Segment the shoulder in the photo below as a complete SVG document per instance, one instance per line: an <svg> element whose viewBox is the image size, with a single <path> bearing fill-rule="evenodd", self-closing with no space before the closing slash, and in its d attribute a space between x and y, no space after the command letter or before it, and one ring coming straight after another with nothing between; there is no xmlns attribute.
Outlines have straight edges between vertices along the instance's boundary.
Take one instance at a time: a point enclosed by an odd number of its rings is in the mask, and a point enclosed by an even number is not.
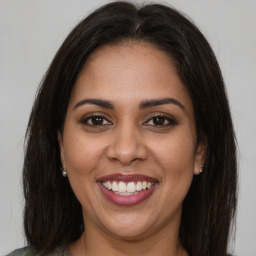
<svg viewBox="0 0 256 256"><path fill-rule="evenodd" d="M37 252L32 246L29 246L15 250L9 254L5 255L8 256L45 256L45 254L37 253ZM64 247L60 247L49 253L46 254L49 256L71 256L71 255L68 248Z"/></svg>
<svg viewBox="0 0 256 256"><path fill-rule="evenodd" d="M9 254L5 255L8 256L32 256L36 254L36 252L33 247L29 246L22 248L14 250L14 251Z"/></svg>

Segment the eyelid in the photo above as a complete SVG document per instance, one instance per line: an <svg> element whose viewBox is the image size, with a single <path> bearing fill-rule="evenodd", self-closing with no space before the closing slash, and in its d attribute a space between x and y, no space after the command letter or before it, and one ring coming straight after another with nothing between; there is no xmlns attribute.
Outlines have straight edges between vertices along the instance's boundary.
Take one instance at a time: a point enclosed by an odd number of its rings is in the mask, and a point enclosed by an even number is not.
<svg viewBox="0 0 256 256"><path fill-rule="evenodd" d="M96 126L100 127L109 125L110 124L112 124L114 123L108 120L111 119L109 116L103 113L97 112L92 112L94 113L89 113L85 115L81 118L79 122L85 125L89 126L93 126L97 127ZM86 123L86 121L94 117L101 117L107 121L109 124L98 125L95 125Z"/></svg>
<svg viewBox="0 0 256 256"><path fill-rule="evenodd" d="M145 117L146 121L143 124L147 126L147 125L146 123L153 119L155 117L159 117L159 116L164 118L170 122L167 124L156 126L158 125L148 125L149 126L163 127L170 126L178 125L179 123L176 118L175 118L171 115L166 113L158 112L154 113L153 113Z"/></svg>

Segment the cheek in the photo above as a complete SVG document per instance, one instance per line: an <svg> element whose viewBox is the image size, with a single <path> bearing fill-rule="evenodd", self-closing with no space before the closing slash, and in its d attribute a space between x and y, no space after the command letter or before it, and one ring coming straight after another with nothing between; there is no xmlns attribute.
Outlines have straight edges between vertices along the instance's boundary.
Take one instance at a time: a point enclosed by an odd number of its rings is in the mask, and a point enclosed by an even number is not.
<svg viewBox="0 0 256 256"><path fill-rule="evenodd" d="M64 155L67 169L70 174L73 178L78 177L76 178L81 178L86 175L88 181L88 175L91 181L93 172L99 160L102 155L103 149L103 145L102 141L96 140L94 139L92 140L83 134L79 133L75 135L70 136L66 136L66 140L64 142Z"/></svg>
<svg viewBox="0 0 256 256"><path fill-rule="evenodd" d="M71 186L76 196L80 202L84 206L91 206L96 203L92 201L92 194L97 197L98 195L95 191L95 178L98 171L97 167L103 152L102 144L97 140L92 141L80 133L80 134L65 137L66 139L64 142L64 153L65 161L68 174L68 178Z"/></svg>
<svg viewBox="0 0 256 256"><path fill-rule="evenodd" d="M194 162L195 158L195 143L192 137L185 134L182 136L171 136L167 139L162 140L162 142L158 142L158 146L153 148L154 153L157 157L159 163L165 167L164 169L173 170L173 172L178 173L186 172L188 170L193 171Z"/></svg>
<svg viewBox="0 0 256 256"><path fill-rule="evenodd" d="M182 136L169 137L169 139L163 140L162 143L158 143L158 148L154 152L155 158L160 166L162 173L162 177L161 182L165 184L166 195L176 195L174 196L181 199L178 200L183 200L189 188L193 178L194 169L195 161L195 141L193 137L188 133L183 133Z"/></svg>

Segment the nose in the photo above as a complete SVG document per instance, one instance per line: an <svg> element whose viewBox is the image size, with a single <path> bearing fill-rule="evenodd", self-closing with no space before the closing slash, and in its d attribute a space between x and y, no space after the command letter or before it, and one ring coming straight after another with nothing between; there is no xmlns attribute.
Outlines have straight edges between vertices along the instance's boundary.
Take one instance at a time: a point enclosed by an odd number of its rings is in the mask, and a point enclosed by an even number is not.
<svg viewBox="0 0 256 256"><path fill-rule="evenodd" d="M122 129L118 129L113 136L110 144L107 150L107 157L111 160L118 161L123 165L129 165L136 161L137 160L145 160L147 157L147 152L143 137L139 132L135 130L137 129L131 127L131 128L126 127Z"/></svg>

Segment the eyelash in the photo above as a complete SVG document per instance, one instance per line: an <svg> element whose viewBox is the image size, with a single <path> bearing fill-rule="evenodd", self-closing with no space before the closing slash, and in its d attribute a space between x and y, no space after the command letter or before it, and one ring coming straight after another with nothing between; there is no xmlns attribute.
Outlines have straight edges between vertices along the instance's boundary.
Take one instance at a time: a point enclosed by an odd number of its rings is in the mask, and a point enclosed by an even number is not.
<svg viewBox="0 0 256 256"><path fill-rule="evenodd" d="M145 124L148 126L153 126L159 128L167 127L171 126L175 126L179 124L178 123L176 119L171 116L161 113L157 113L155 114L148 119L149 120L144 123ZM154 122L154 118L160 118L158 117L165 119L161 121L164 121L164 124L156 125L158 124L152 124L148 125L149 121L150 121ZM165 122L167 121L168 123Z"/></svg>
<svg viewBox="0 0 256 256"><path fill-rule="evenodd" d="M80 121L81 124L88 126L97 127L101 127L106 126L112 123L108 121L109 120L102 115L100 114L91 114L88 116L82 117L82 119ZM105 121L106 119L109 124L93 125L95 124L88 124L88 120L92 120L92 118L103 118Z"/></svg>
<svg viewBox="0 0 256 256"><path fill-rule="evenodd" d="M161 113L156 113L153 115L145 122L143 124L147 126L153 126L156 128L163 128L171 126L175 126L178 125L178 121L174 118L171 116ZM100 128L113 124L103 115L101 114L91 114L88 116L84 116L80 121L81 124L91 127ZM160 121L164 121L164 123L159 125L155 124L147 124L151 121L152 122L154 122L154 118L160 118L158 117L165 119ZM103 122L105 122L105 124L93 124L92 121L93 118L102 118ZM91 123L87 123L90 121L91 121ZM167 122L169 123L166 123Z"/></svg>

